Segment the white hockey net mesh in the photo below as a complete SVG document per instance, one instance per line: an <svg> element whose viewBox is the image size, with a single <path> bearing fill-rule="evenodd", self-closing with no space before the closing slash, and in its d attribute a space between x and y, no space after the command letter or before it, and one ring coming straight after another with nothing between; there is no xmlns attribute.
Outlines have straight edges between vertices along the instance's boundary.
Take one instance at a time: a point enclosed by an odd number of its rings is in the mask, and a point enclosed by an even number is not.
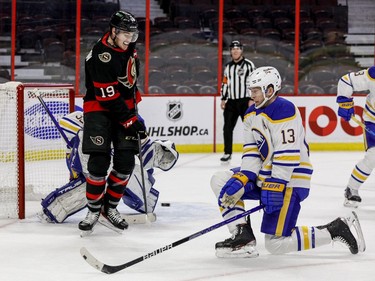
<svg viewBox="0 0 375 281"><path fill-rule="evenodd" d="M66 145L58 130L35 94L36 89L57 121L69 112L69 88L51 85L38 85L37 89L17 82L9 82L0 85L0 171L0 218L15 218L19 217L20 181L20 164L24 163L25 191L26 200L40 200L53 190L62 186L68 182L69 174L65 162ZM24 141L24 153L19 164L18 157L22 143L18 143L17 130L20 126L20 113L24 119L24 133L21 137ZM18 111L17 101L22 94L24 99L24 108L23 113Z"/></svg>

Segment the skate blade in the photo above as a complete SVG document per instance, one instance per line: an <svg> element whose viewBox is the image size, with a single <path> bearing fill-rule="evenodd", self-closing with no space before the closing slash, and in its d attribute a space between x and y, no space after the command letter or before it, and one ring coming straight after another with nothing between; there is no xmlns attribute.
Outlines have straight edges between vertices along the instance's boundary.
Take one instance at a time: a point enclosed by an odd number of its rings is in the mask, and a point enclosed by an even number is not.
<svg viewBox="0 0 375 281"><path fill-rule="evenodd" d="M356 232L357 236L357 240L358 248L359 252L363 252L366 250L366 246L364 236L362 230L357 214L353 211L352 211L350 216L346 218L348 226L350 227L353 226Z"/></svg>
<svg viewBox="0 0 375 281"><path fill-rule="evenodd" d="M360 202L350 200L346 199L345 200L343 204L345 207L352 208L358 208Z"/></svg>
<svg viewBox="0 0 375 281"><path fill-rule="evenodd" d="M248 245L236 250L234 250L231 248L226 248L216 249L216 256L219 258L255 258L259 256L259 254L257 250L254 246Z"/></svg>
<svg viewBox="0 0 375 281"><path fill-rule="evenodd" d="M115 232L119 234L122 234L124 230L122 229L120 229L112 225L106 218L101 215L98 220L98 222L102 225Z"/></svg>
<svg viewBox="0 0 375 281"><path fill-rule="evenodd" d="M90 236L93 232L93 230L90 230L86 231L81 231L80 234L81 239L82 238Z"/></svg>

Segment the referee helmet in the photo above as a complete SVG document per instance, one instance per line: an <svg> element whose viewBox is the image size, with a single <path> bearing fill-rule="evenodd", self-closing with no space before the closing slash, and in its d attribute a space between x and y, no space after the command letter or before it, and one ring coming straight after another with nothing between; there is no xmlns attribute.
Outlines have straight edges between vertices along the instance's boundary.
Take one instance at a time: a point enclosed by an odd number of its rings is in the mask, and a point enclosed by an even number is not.
<svg viewBox="0 0 375 281"><path fill-rule="evenodd" d="M230 47L229 45L230 49L237 47L241 49L243 49L243 47L242 43L238 40L233 40L230 45Z"/></svg>

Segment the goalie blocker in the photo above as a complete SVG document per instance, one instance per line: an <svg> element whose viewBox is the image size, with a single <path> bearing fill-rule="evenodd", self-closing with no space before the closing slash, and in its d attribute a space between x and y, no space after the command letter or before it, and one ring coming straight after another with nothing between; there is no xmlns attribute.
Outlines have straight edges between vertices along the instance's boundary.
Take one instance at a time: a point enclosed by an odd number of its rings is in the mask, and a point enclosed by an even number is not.
<svg viewBox="0 0 375 281"><path fill-rule="evenodd" d="M87 202L85 194L86 190L86 180L84 175L87 171L86 170L87 155L83 154L81 150L82 126L82 112L74 112L62 118L59 122L61 127L68 137L73 147L69 147L67 154L67 165L72 179L65 185L50 193L41 203L43 210L38 215L42 221L58 223L62 223L65 219L86 207ZM155 181L153 176L154 168L158 168L166 172L174 166L179 156L174 144L168 140L152 140L148 138L142 143L142 153L144 168L146 198L147 202L147 210L153 212L157 203L159 192L153 188ZM144 209L143 191L140 165L137 163L127 185L124 195L122 198L124 203L132 209L140 213L144 213Z"/></svg>

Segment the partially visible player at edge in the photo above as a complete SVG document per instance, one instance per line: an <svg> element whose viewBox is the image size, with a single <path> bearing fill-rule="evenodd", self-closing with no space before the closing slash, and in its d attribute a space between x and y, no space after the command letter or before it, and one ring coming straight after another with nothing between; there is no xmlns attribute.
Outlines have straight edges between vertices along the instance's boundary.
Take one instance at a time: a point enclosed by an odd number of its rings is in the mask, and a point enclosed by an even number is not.
<svg viewBox="0 0 375 281"><path fill-rule="evenodd" d="M345 244L353 255L365 249L363 236L358 219L354 212L349 219L340 217L325 225L317 226L296 226L297 221L301 207L301 202L308 197L313 169L309 157L309 148L305 138L305 134L300 113L297 107L291 102L277 95L281 87L281 76L276 68L268 66L258 68L250 75L247 85L250 91L254 104L248 108L244 120L244 143L241 167L227 171L218 172L211 178L211 186L218 199L218 203L223 217L227 219L244 212L244 200L260 200L264 207L264 212L261 225L261 230L265 235L265 247L271 254L279 254L307 250L329 244L336 240ZM221 257L257 257L256 240L249 219L243 218L228 224L232 237L220 242L216 243L216 256ZM353 224L358 238L353 235L350 228Z"/></svg>
<svg viewBox="0 0 375 281"><path fill-rule="evenodd" d="M131 13L124 11L118 11L112 15L109 24L109 30L93 47L86 58L85 69L85 79L86 93L83 104L84 114L84 125L82 151L90 156L87 165L88 173L86 180L86 194L88 205L88 212L84 220L79 223L79 229L83 231L91 231L101 214L115 227L121 230L127 229L128 225L116 208L123 195L127 183L135 165L135 156L138 152L137 136L139 132L145 138L145 127L135 109L141 97L136 85L139 72L137 53L135 48L138 35L138 23ZM113 167L108 176L111 159L111 143L114 149L113 160Z"/></svg>
<svg viewBox="0 0 375 281"><path fill-rule="evenodd" d="M364 108L363 117L366 128L375 133L375 66L356 72L352 72L342 76L338 83L337 94L337 102L339 106L338 111L338 115L348 122L354 114L354 102L352 96L354 92L363 91L368 91L366 99L366 104ZM366 152L364 158L357 163L354 168L349 179L347 186L344 193L344 206L351 207L357 207L362 200L358 192L360 187L368 178L375 167L375 136L364 130L364 143Z"/></svg>

